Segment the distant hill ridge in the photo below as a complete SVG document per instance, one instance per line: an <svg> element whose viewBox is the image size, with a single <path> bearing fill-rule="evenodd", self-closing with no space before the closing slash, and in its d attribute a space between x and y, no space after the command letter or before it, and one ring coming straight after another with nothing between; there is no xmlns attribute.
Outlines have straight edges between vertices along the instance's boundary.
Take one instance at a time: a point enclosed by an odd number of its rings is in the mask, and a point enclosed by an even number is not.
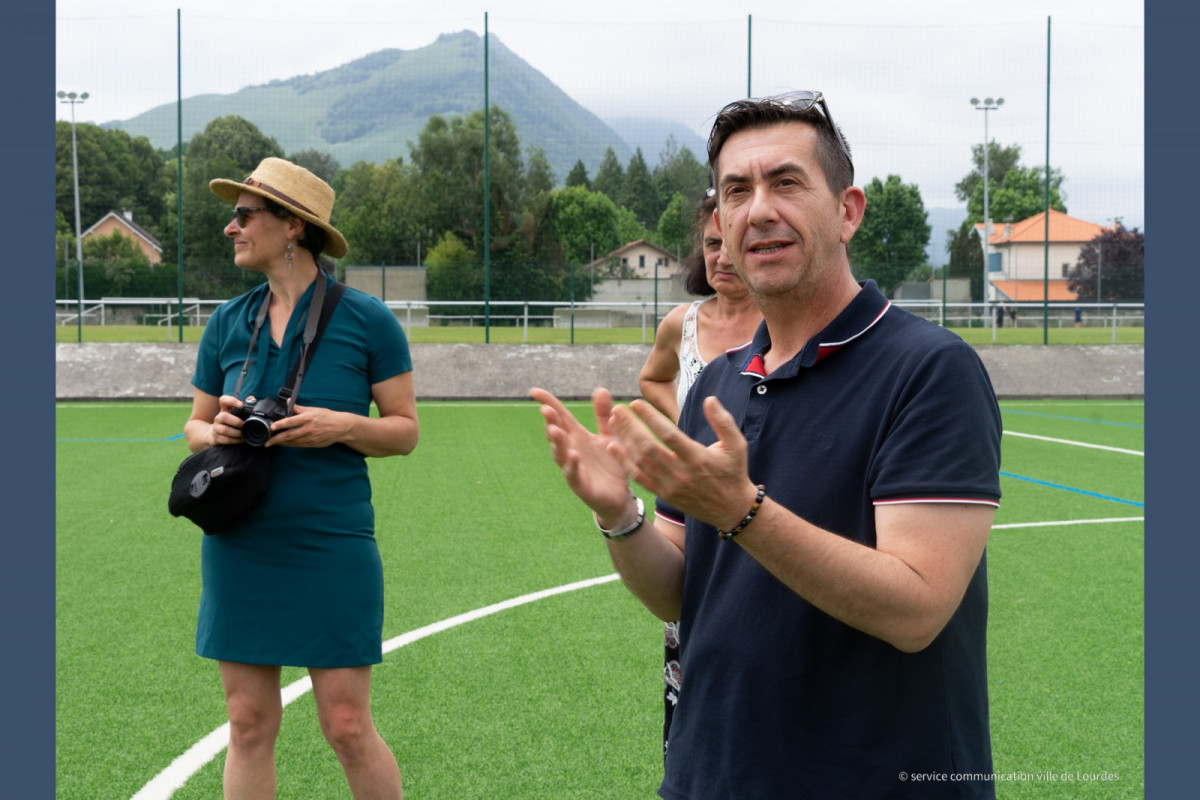
<svg viewBox="0 0 1200 800"><path fill-rule="evenodd" d="M251 121L289 153L312 148L328 152L346 168L358 160L379 163L399 155L408 160L410 142L416 142L430 115L461 116L483 107L483 38L471 31L440 35L434 43L413 50L385 49L329 70L248 87L229 95L200 95L183 99L182 124L185 142L217 116L237 115ZM560 184L580 157L593 177L608 147L612 147L623 166L639 145L649 166L654 166L669 134L703 161L703 140L680 123L667 120L618 120L624 137L489 34L489 92L491 103L511 115L526 154L531 147L543 148ZM127 120L107 123L103 127L122 129L134 136L146 136L157 149L172 149L177 142L176 105L171 102Z"/></svg>

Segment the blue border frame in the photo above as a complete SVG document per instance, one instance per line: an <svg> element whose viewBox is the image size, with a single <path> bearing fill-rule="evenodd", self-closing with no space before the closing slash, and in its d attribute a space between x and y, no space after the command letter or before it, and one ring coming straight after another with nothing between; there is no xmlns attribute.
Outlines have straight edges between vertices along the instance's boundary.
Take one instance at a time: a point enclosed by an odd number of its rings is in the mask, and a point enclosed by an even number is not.
<svg viewBox="0 0 1200 800"><path fill-rule="evenodd" d="M0 393L0 419L4 420L5 477L0 484L0 505L5 511L5 548L0 563L0 629L5 633L6 653L0 664L9 732L0 751L0 773L5 795L15 797L54 797L55 772L54 637L54 346L47 313L54 296L53 270L47 269L46 254L54 236L54 77L54 4L22 3L5 10L5 42L1 57L10 77L5 86L7 119L0 129L0 142L5 150L5 191L0 210L7 232L6 283L10 288L0 312L0 339L5 345L5 390ZM51 340L30 346L30 331L49 332Z"/></svg>
<svg viewBox="0 0 1200 800"><path fill-rule="evenodd" d="M1149 309L1146 334L1146 376L1145 695L1146 797L1181 797L1196 792L1196 756L1200 751L1200 694L1197 690L1197 665L1200 661L1200 625L1197 621L1196 569L1200 561L1200 539L1195 532L1196 453L1200 448L1196 419L1198 361L1195 346L1198 339L1194 307L1200 296L1200 269L1196 264L1196 212L1189 200L1197 183L1195 76L1200 73L1200 57L1194 39L1200 27L1200 11L1195 4L1173 0L1146 0L1146 30L1146 299ZM1120 113L1120 103L1109 105L1107 113Z"/></svg>

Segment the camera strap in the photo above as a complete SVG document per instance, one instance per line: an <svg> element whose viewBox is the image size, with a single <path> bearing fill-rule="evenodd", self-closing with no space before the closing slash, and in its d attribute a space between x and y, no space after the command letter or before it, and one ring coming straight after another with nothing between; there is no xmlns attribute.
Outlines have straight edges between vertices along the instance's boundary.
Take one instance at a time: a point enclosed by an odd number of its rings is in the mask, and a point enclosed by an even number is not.
<svg viewBox="0 0 1200 800"><path fill-rule="evenodd" d="M307 316L300 355L285 384L279 391L279 397L286 401L288 415L292 413L294 402L299 393L302 378L315 353L316 346L346 286L332 278L324 269L320 268L314 293ZM258 336L267 316L271 298L269 287L257 313L248 351L234 391L234 396L240 396L241 386L250 366Z"/></svg>
<svg viewBox="0 0 1200 800"><path fill-rule="evenodd" d="M323 269L319 269L316 288L307 315L300 356L286 383L279 391L279 398L286 400L288 415L292 414L294 403L299 394L303 377L313 357L321 336L345 289L345 285L336 281Z"/></svg>

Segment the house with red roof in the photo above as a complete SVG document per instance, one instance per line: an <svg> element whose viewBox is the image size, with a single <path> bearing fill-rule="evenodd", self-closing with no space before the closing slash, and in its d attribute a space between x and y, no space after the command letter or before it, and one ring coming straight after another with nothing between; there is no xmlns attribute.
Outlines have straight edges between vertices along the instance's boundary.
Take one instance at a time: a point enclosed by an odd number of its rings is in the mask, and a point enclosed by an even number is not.
<svg viewBox="0 0 1200 800"><path fill-rule="evenodd" d="M628 243L593 261L583 267L585 271L594 271L597 275L606 274L616 277L651 279L665 279L673 277L680 271L680 261L675 255L643 238Z"/></svg>
<svg viewBox="0 0 1200 800"><path fill-rule="evenodd" d="M1077 295L1069 289L1069 274L1076 264L1081 248L1106 230L1100 225L1075 218L1051 208L1047 226L1047 211L1021 221L999 225L993 222L990 240L989 299L995 301L1043 301L1046 297L1048 262L1048 300L1053 301L1076 301ZM976 223L976 229L983 235L983 223Z"/></svg>
<svg viewBox="0 0 1200 800"><path fill-rule="evenodd" d="M81 242L95 236L101 237L110 235L115 232L132 239L146 256L151 265L161 263L163 249L160 242L145 229L133 222L133 213L129 211L119 214L115 211L110 211L81 234Z"/></svg>
<svg viewBox="0 0 1200 800"><path fill-rule="evenodd" d="M1045 285L1049 283L1049 300L1073 301L1077 299L1068 278L1082 247L1104 232L1104 226L1067 215L1050 208L1049 231L1050 248L1046 247L1046 211L1019 222L993 223L989 243L991 267L988 273L990 286L989 298L996 301L1010 300L1020 302L1045 300ZM983 236L983 222L976 222L976 228ZM1049 282L1046 278L1046 266L1049 253Z"/></svg>

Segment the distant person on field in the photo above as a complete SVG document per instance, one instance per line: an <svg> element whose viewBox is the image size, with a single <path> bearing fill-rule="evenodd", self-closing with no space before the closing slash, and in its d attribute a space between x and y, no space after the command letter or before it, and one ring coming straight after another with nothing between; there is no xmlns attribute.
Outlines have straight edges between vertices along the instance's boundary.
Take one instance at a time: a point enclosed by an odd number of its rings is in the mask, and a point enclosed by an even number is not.
<svg viewBox="0 0 1200 800"><path fill-rule="evenodd" d="M644 398L673 420L677 420L692 385L706 364L733 348L749 343L762 320L762 315L727 255L714 215L716 205L715 192L709 192L700 204L692 230L692 249L685 263L684 286L689 293L708 297L672 308L658 327L653 348L639 374L639 385ZM664 753L667 749L669 728L682 680L679 658L679 634L677 621L671 621L664 624ZM683 550L683 528L668 531L677 538L676 545Z"/></svg>
<svg viewBox="0 0 1200 800"><path fill-rule="evenodd" d="M416 447L419 431L409 350L397 318L377 299L347 287L331 316L301 386L292 415L274 421L265 446L273 452L267 496L232 528L203 538L201 549L202 592L196 638L196 653L218 661L231 726L223 780L225 798L273 798L277 789L274 750L282 719L281 666L307 667L322 732L339 759L354 798L402 798L401 777L396 759L373 725L370 704L371 665L382 661L383 579L365 458L408 454ZM234 206L224 232L231 240L234 264L267 280L219 307L204 328L193 380L195 401L184 431L191 451L241 442L243 420L231 411L254 397L275 397L296 363L319 272L333 267L321 254L343 257L347 241L330 223L335 191L310 171L279 158L266 158L245 181L211 180L211 191ZM268 313L241 396L233 396L264 298L269 298Z"/></svg>
<svg viewBox="0 0 1200 800"><path fill-rule="evenodd" d="M1082 308L1077 306L1074 310L1074 327L1078 328L1082 327Z"/></svg>
<svg viewBox="0 0 1200 800"><path fill-rule="evenodd" d="M865 195L854 185L851 154L819 92L796 92L772 98L736 101L718 113L708 143L717 195L716 217L731 258L765 318L750 344L711 360L694 384L677 424L643 400L616 406L605 388L593 392L596 433L583 425L551 393L535 388L552 454L569 486L591 510L625 585L661 620L680 620L683 683L671 725L660 796L669 800L720 798L994 798L986 674L987 591L984 552L999 497L1000 414L990 382L977 353L954 334L890 304L873 281L855 282L845 249L864 217ZM655 516L649 519L628 487L630 478L658 496ZM666 531L685 528L685 547ZM916 779L933 774L959 777L942 781Z"/></svg>

